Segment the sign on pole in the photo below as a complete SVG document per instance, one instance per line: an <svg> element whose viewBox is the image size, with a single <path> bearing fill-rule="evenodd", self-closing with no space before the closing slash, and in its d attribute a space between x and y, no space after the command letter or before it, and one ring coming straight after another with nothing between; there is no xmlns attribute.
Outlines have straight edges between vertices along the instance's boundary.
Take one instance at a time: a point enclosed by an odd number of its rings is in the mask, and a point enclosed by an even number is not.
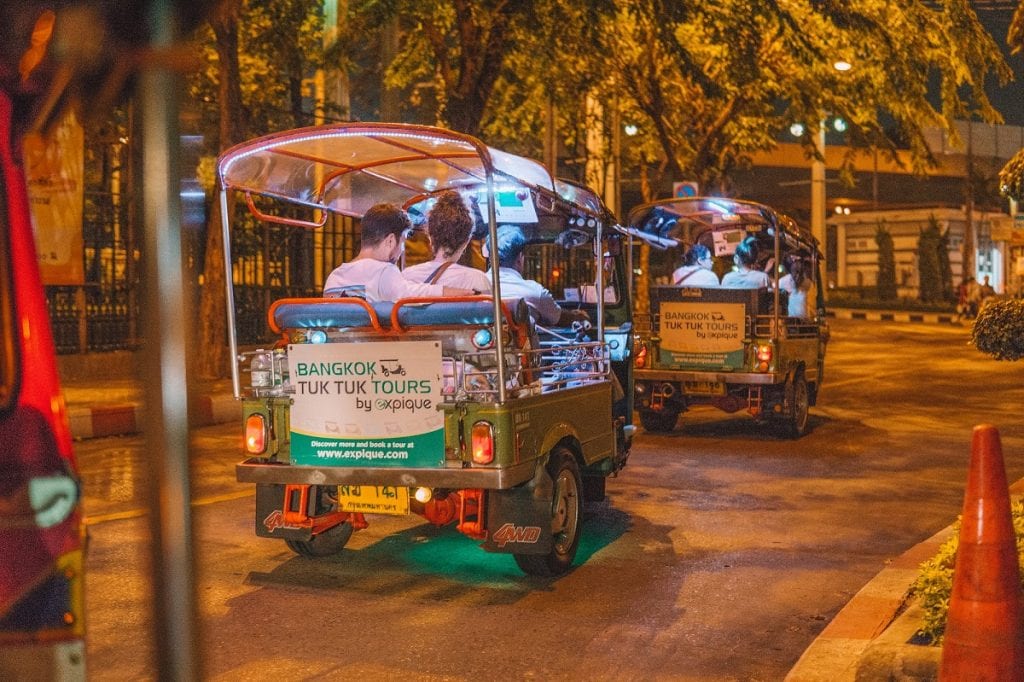
<svg viewBox="0 0 1024 682"><path fill-rule="evenodd" d="M673 198L686 198L699 196L699 183L692 181L684 181L680 182L673 182Z"/></svg>

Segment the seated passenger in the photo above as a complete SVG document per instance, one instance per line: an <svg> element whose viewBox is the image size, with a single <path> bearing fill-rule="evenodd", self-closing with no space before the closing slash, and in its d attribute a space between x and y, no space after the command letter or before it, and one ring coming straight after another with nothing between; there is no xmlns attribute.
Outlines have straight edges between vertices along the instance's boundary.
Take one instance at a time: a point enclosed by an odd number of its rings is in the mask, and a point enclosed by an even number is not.
<svg viewBox="0 0 1024 682"><path fill-rule="evenodd" d="M721 288L769 288L770 280L767 274L763 271L755 269L758 261L758 247L754 236L748 236L737 246L734 255L734 262L736 269L725 274L721 281Z"/></svg>
<svg viewBox="0 0 1024 682"><path fill-rule="evenodd" d="M506 224L499 227L497 233L497 249L493 247L488 236L488 251L498 262L502 298L522 298L527 303L536 322L546 325L569 326L572 322L586 320L590 318L585 310L563 309L544 286L533 280L524 279L521 273L525 260L524 253L526 238L521 228L516 225Z"/></svg>
<svg viewBox="0 0 1024 682"><path fill-rule="evenodd" d="M409 297L430 297L472 295L474 291L435 284L416 283L405 278L395 263L403 252L406 240L412 228L408 216L399 208L391 204L382 203L371 207L361 219L361 242L359 254L351 261L338 266L328 277L324 286L324 297L337 297L349 295L360 295L370 302L391 301Z"/></svg>
<svg viewBox="0 0 1024 682"><path fill-rule="evenodd" d="M689 247L684 257L684 264L674 271L672 277L672 283L677 286L702 287L719 287L719 279L712 270L713 262L710 250L702 244L696 243Z"/></svg>
<svg viewBox="0 0 1024 682"><path fill-rule="evenodd" d="M408 267L402 272L405 277L414 282L422 282L472 290L476 293L491 293L491 282L484 271L458 264L473 235L474 221L466 204L457 192L449 190L441 193L430 211L427 221L427 232L433 254L433 260Z"/></svg>
<svg viewBox="0 0 1024 682"><path fill-rule="evenodd" d="M786 254L782 261L787 273L779 281L779 289L788 293L788 308L787 313L789 317L811 318L809 306L809 294L813 285L812 280L808 275L809 266L806 260L796 253Z"/></svg>

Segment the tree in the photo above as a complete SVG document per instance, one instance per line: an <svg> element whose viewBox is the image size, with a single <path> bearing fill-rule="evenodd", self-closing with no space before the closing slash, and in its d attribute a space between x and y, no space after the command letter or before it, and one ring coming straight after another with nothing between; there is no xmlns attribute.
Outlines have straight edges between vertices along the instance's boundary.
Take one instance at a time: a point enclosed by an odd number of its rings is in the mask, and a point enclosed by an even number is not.
<svg viewBox="0 0 1024 682"><path fill-rule="evenodd" d="M943 301L943 286L939 255L939 250L943 241L936 218L931 215L928 225L920 232L917 249L919 280L919 297L921 301L931 303Z"/></svg>
<svg viewBox="0 0 1024 682"><path fill-rule="evenodd" d="M370 26L386 26L394 17L401 17L405 29L395 61L386 66L385 85L404 87L425 79L433 81L437 90L437 120L451 129L479 136L483 116L513 41L515 22L525 22L533 17L534 0L464 0L440 1L398 0L388 3L364 0L353 4L355 30L366 31Z"/></svg>
<svg viewBox="0 0 1024 682"><path fill-rule="evenodd" d="M817 125L830 113L848 120L847 137L852 146L879 148L896 162L897 143L905 139L913 155L915 169L921 171L932 161L924 136L925 126L940 125L953 135L952 120L975 115L987 121L999 121L982 88L988 73L1005 80L1011 75L991 37L987 35L964 0L946 0L934 11L932 3L914 2L895 4L874 0L849 5L754 2L731 0L710 4L680 4L670 11L658 0L631 0L613 28L605 32L609 44L599 53L614 62L616 71L623 74L620 84L643 112L674 176L700 178L702 185L727 191L730 171L747 163L747 153L774 147L777 134L795 121L805 124L804 142L810 154ZM938 79L942 102L937 109L929 102L929 76ZM854 66L843 74L832 67L839 57ZM896 124L889 129L882 123L889 118Z"/></svg>
<svg viewBox="0 0 1024 682"><path fill-rule="evenodd" d="M878 274L876 282L878 298L883 301L895 300L897 296L896 272L893 240L890 232L885 228L882 222L876 227L875 240L878 250Z"/></svg>
<svg viewBox="0 0 1024 682"><path fill-rule="evenodd" d="M280 0L271 4L250 0L230 0L222 4L197 37L207 58L207 67L191 77L189 90L192 118L207 144L206 152L212 156L256 133L285 129L312 122L312 114L303 109L303 80L322 65L321 33L322 27L321 4L315 0ZM220 210L214 201L209 201L202 285L198 312L204 324L198 326L198 345L205 352L195 354L197 373L203 377L222 377L230 363L225 342L227 332L225 311L224 250ZM211 184L206 188L216 195Z"/></svg>

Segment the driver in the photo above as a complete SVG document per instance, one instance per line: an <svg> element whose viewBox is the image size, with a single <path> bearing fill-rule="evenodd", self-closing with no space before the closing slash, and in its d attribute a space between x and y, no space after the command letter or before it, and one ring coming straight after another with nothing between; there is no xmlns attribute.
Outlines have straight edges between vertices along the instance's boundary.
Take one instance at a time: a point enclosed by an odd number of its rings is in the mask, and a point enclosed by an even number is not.
<svg viewBox="0 0 1024 682"><path fill-rule="evenodd" d="M370 208L361 220L361 238L360 251L354 259L337 267L327 278L323 292L325 297L356 296L365 298L368 302L391 301L412 297L468 296L474 293L471 289L455 288L443 285L414 282L406 279L395 264L404 250L406 240L412 228L409 218L401 209L392 204L380 203Z"/></svg>
<svg viewBox="0 0 1024 682"><path fill-rule="evenodd" d="M524 253L526 238L519 225L503 224L497 229L497 250L493 249L488 235L488 252L497 257L502 298L522 298L530 308L531 314L538 323L555 326L569 326L574 322L588 320L589 316L585 310L562 308L547 289L537 281L523 278L522 274L525 258Z"/></svg>

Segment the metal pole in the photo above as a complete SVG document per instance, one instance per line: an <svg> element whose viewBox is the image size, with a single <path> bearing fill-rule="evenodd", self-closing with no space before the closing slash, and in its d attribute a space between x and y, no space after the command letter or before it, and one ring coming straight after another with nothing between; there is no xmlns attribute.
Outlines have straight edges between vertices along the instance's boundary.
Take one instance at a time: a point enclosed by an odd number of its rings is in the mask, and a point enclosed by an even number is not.
<svg viewBox="0 0 1024 682"><path fill-rule="evenodd" d="M811 231L824 251L825 239L826 185L826 168L824 159L825 149L825 120L820 120L817 133L814 137L815 145L815 156L812 162L811 173ZM827 264L824 269L827 273Z"/></svg>
<svg viewBox="0 0 1024 682"><path fill-rule="evenodd" d="M189 476L186 362L185 352L190 316L186 314L181 242L180 175L178 167L178 80L165 64L147 63L140 73L137 91L141 107L143 171L141 185L145 256L145 328L144 359L145 393L148 419L145 430L149 469L151 549L152 615L156 674L160 680L191 680L200 678L196 652L198 639L194 586ZM146 11L152 49L158 51L172 47L177 37L174 3L169 0L151 0Z"/></svg>

